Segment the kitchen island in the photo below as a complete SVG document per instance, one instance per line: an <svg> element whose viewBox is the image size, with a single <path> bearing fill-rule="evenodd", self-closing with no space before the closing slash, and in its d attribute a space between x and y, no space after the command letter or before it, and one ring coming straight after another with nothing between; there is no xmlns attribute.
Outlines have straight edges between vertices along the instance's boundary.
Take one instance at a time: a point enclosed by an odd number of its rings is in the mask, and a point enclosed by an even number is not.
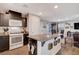
<svg viewBox="0 0 79 59"><path fill-rule="evenodd" d="M29 50L29 54L34 55L53 55L57 54L57 53L61 48L61 40L60 35L56 34L51 35L47 34L38 34L40 35L35 35L29 36L29 46L28 44Z"/></svg>

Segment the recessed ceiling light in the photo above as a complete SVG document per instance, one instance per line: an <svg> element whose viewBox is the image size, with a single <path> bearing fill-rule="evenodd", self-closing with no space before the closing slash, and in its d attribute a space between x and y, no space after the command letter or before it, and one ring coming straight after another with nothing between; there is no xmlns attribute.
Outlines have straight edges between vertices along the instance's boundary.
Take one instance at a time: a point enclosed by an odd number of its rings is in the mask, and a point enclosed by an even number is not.
<svg viewBox="0 0 79 59"><path fill-rule="evenodd" d="M58 8L58 5L55 5L54 8Z"/></svg>
<svg viewBox="0 0 79 59"><path fill-rule="evenodd" d="M39 15L42 15L42 12L40 12Z"/></svg>

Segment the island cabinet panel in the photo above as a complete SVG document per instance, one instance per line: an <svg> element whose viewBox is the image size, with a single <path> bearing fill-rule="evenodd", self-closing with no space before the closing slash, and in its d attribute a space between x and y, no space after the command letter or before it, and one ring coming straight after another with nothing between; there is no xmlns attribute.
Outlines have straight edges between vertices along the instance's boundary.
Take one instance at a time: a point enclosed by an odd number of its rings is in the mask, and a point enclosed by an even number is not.
<svg viewBox="0 0 79 59"><path fill-rule="evenodd" d="M8 50L9 50L9 36L0 36L0 52L2 52Z"/></svg>
<svg viewBox="0 0 79 59"><path fill-rule="evenodd" d="M37 41L31 38L29 40L29 52L28 50L29 55L37 55Z"/></svg>

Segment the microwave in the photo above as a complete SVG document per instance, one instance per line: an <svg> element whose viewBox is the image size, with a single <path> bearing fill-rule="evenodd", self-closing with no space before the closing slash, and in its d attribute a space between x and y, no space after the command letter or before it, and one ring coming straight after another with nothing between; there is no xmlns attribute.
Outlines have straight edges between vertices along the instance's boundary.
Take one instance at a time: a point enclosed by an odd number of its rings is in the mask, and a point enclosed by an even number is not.
<svg viewBox="0 0 79 59"><path fill-rule="evenodd" d="M22 21L20 20L10 19L9 22L9 26L22 26Z"/></svg>

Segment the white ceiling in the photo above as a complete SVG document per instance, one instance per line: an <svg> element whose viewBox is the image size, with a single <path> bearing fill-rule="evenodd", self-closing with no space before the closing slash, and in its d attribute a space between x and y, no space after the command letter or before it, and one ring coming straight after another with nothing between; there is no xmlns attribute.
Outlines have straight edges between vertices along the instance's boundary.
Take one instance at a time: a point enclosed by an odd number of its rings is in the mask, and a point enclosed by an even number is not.
<svg viewBox="0 0 79 59"><path fill-rule="evenodd" d="M27 12L31 13L41 16L41 17L43 20L47 20L52 22L56 21L60 22L61 21L72 20L74 17L74 19L78 17L79 17L79 4L77 3L10 3L12 4L8 3L10 4L0 4L0 8L1 7L5 6L7 10L9 7L9 9L13 9L23 13L29 13ZM58 5L58 8L56 9L53 7L56 5ZM39 14L42 13L41 15ZM4 8L3 7L3 9L4 9Z"/></svg>

